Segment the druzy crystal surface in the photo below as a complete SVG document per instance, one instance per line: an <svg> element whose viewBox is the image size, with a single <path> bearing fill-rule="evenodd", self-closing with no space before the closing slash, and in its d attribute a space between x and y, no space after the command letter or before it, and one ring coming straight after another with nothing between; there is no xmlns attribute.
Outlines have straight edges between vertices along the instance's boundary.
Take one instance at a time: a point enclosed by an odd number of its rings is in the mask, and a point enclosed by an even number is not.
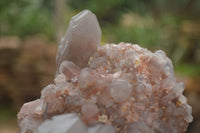
<svg viewBox="0 0 200 133"><path fill-rule="evenodd" d="M153 53L147 49L143 48L136 44L124 43L99 45L101 34L101 30L94 14L86 10L72 18L70 25L65 36L62 40L57 55L57 73L53 83L47 86L42 89L40 99L24 104L18 114L18 124L20 128L20 133L109 133L182 133L187 130L188 123L192 121L192 109L187 103L187 99L183 96L184 84L177 81L174 75L173 66L171 61L163 51L159 50Z"/></svg>

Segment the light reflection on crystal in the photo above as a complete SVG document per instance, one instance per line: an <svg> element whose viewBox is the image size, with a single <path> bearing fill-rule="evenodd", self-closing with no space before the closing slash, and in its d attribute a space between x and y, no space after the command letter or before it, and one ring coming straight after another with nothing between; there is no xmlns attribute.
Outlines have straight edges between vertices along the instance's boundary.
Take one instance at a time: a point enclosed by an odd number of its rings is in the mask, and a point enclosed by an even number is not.
<svg viewBox="0 0 200 133"><path fill-rule="evenodd" d="M98 45L100 40L101 32L95 16L90 11L86 10L72 18L68 29L66 35L62 41L58 51L57 62L57 75L54 81L56 84L50 84L41 91L41 98L32 102L24 104L18 115L18 123L21 133L47 133L51 132L66 133L107 133L133 133L137 132L144 133L180 133L186 130L189 122L193 121L192 112L192 108L187 104L187 100L183 95L184 87L183 83L178 83L174 75L173 66L171 61L163 51L159 50L154 53L136 44L125 43L115 44L106 44L102 46ZM86 43L91 40L92 44ZM89 33L85 34L87 28ZM63 130L58 130L61 126Z"/></svg>

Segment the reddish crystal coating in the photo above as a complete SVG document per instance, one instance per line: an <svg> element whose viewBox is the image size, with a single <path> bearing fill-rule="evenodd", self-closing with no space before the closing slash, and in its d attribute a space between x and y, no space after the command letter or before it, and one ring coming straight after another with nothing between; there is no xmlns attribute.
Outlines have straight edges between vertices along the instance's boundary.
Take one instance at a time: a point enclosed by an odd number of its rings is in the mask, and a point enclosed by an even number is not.
<svg viewBox="0 0 200 133"><path fill-rule="evenodd" d="M159 50L153 53L148 50L137 45L122 42L118 45L114 44L107 44L102 46L98 46L97 51L92 55L84 68L81 68L71 61L64 61L58 69L58 74L54 81L55 83L47 86L42 90L40 99L29 103L24 104L24 105L18 114L19 125L22 131L28 131L32 132L37 131L40 124L53 116L62 114L75 113L80 117L87 127L89 133L100 133L100 127L103 125L102 131L121 133L182 133L187 129L188 123L192 121L192 110L183 94L184 87L183 83L177 82L174 76L173 66L171 61L163 51Z"/></svg>

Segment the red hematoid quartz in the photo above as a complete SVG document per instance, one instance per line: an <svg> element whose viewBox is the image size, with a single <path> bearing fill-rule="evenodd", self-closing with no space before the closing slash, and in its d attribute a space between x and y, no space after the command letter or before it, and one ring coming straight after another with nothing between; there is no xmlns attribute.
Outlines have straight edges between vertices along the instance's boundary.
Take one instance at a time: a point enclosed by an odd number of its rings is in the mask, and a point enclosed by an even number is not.
<svg viewBox="0 0 200 133"><path fill-rule="evenodd" d="M99 45L101 35L101 31L95 15L88 10L85 10L72 18L70 25L65 36L62 40L58 51L57 62L58 69L54 83L47 86L41 91L41 98L23 105L18 115L18 124L20 128L20 133L109 133L181 133L186 131L189 122L193 120L191 107L187 103L187 101L183 94L184 87L183 83L178 83L175 78L172 63L163 51L159 50L153 53L146 49L134 44L127 43Z"/></svg>

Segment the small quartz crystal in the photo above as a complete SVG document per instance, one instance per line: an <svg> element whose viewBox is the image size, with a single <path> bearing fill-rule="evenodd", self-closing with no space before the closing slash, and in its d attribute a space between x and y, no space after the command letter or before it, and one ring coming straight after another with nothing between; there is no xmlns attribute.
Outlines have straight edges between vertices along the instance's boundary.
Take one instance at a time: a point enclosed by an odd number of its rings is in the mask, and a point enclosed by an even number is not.
<svg viewBox="0 0 200 133"><path fill-rule="evenodd" d="M131 94L132 90L131 85L125 80L121 79L117 79L113 81L112 82L109 87L110 89L110 93L114 100L118 102L122 102L129 98L129 97Z"/></svg>
<svg viewBox="0 0 200 133"><path fill-rule="evenodd" d="M193 121L192 112L192 108L187 103L187 98L183 96L184 84L177 81L174 75L173 66L171 61L162 50L152 52L136 44L124 43L99 45L101 35L101 31L95 15L88 10L84 10L72 18L67 31L58 49L57 60L57 65L56 76L53 84L48 85L42 89L40 99L24 104L18 114L18 124L20 128L20 133L183 133L187 128L189 123Z"/></svg>
<svg viewBox="0 0 200 133"><path fill-rule="evenodd" d="M81 110L81 111L83 118L84 121L89 122L98 118L98 112L99 114L98 108L96 104L88 104L90 103L82 105Z"/></svg>
<svg viewBox="0 0 200 133"><path fill-rule="evenodd" d="M69 80L79 73L80 69L79 67L72 62L70 61L63 61L60 66L59 68L59 72L62 76L63 73L67 81L68 80Z"/></svg>

